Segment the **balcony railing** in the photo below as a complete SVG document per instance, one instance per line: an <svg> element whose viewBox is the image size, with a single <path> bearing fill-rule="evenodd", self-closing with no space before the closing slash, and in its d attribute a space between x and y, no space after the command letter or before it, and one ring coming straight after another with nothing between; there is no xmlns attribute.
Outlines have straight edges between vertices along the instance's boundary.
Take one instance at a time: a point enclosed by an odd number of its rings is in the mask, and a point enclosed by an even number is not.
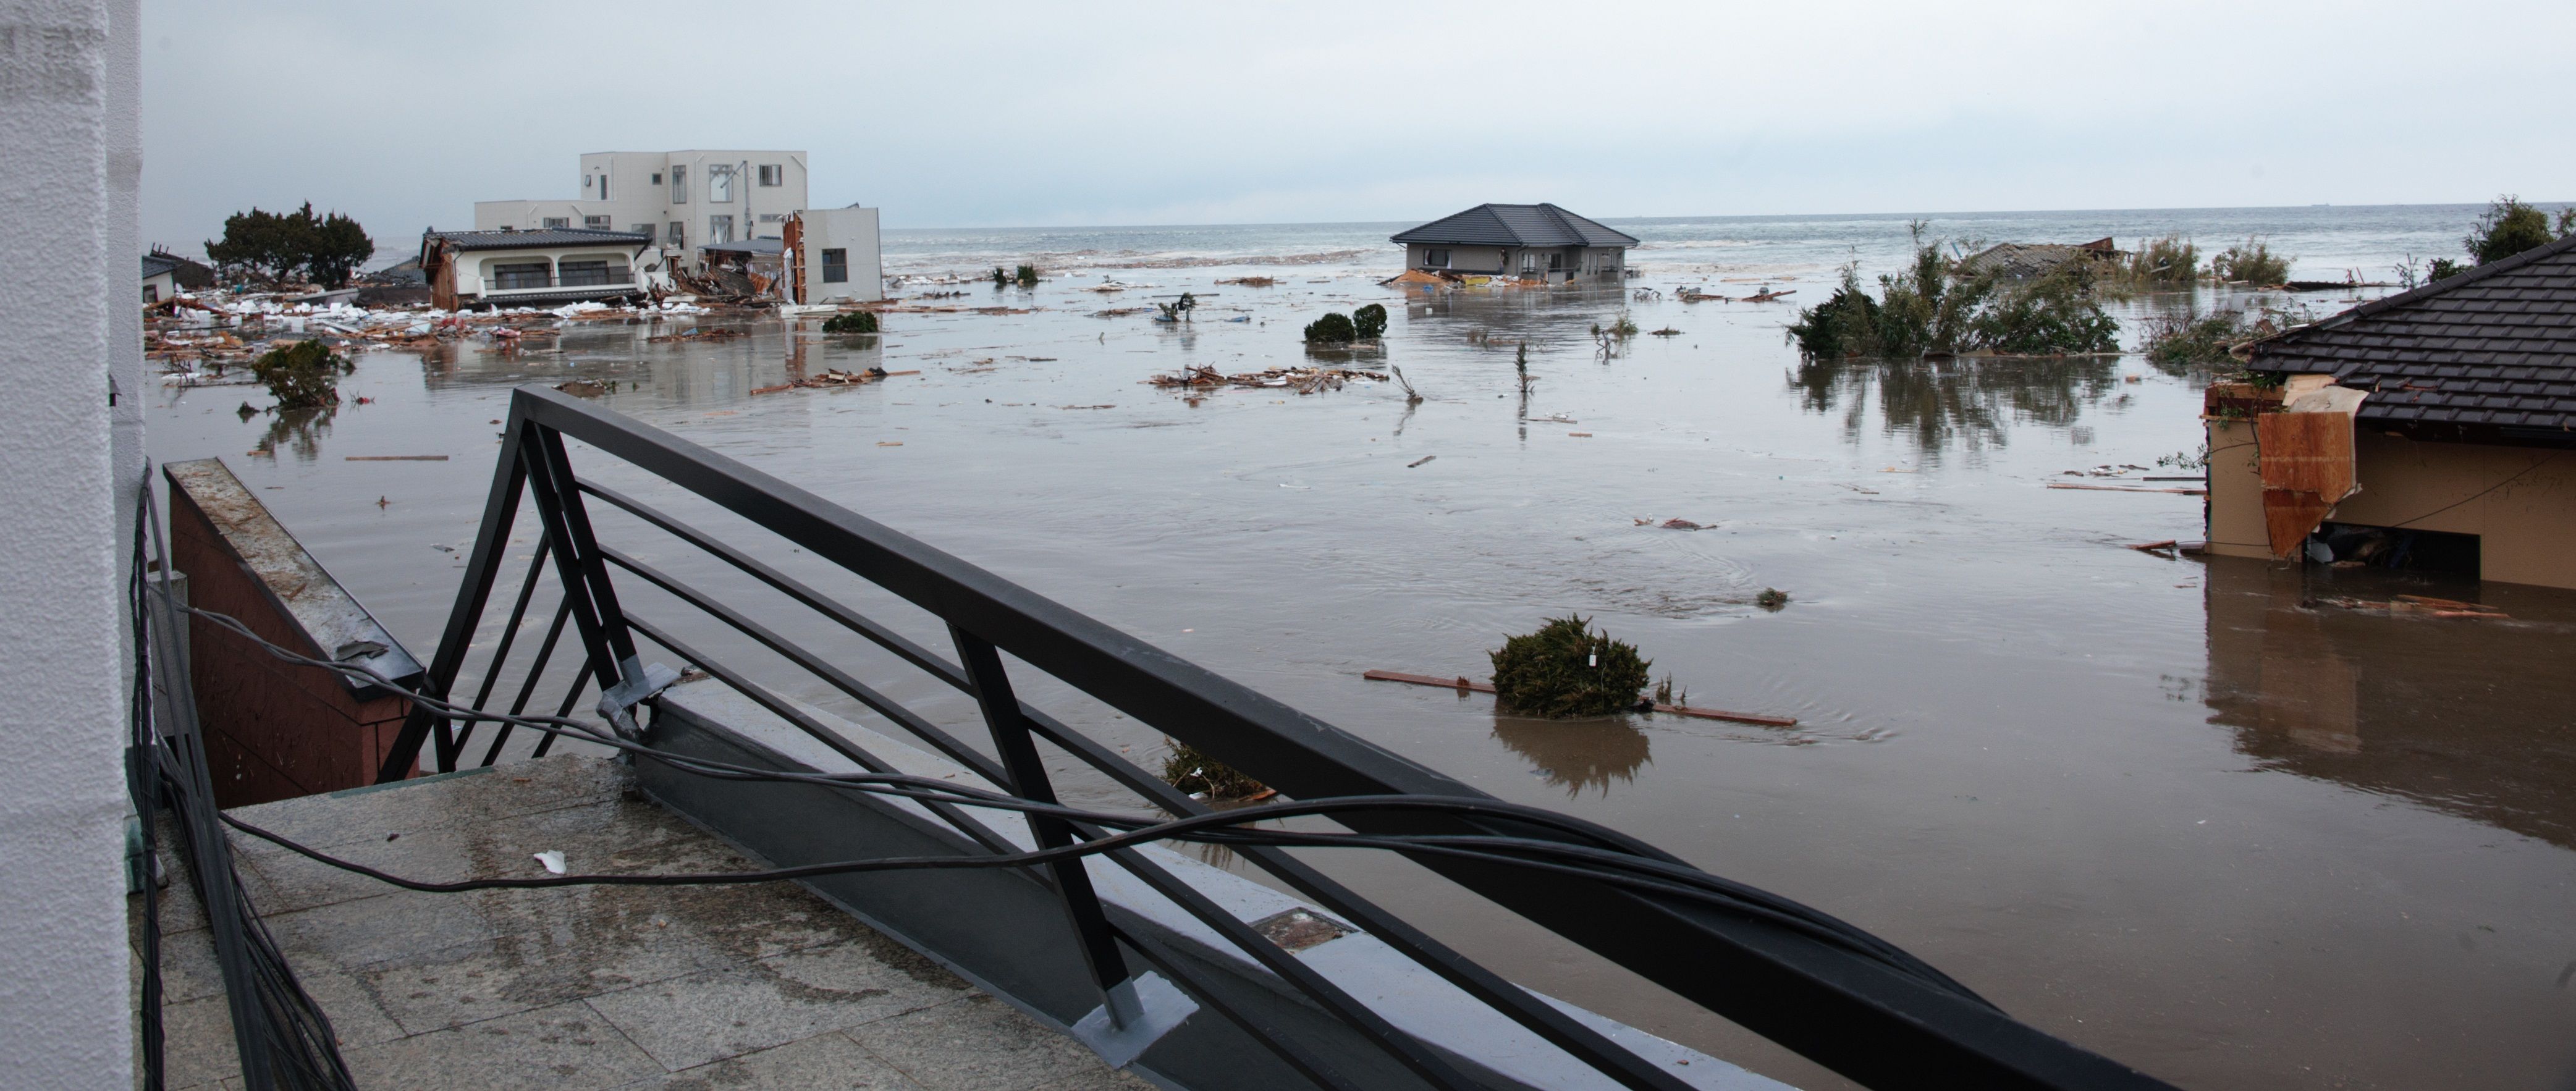
<svg viewBox="0 0 2576 1091"><path fill-rule="evenodd" d="M1343 796L1376 800L1331 820L1685 999L1870 1087L2163 1088L2165 1084L2021 1023L1883 941L1793 902L1709 875L1656 848L1605 828L1504 803L778 478L665 432L539 385L515 391L483 522L426 682L430 696L492 713L528 709L556 651L571 646L578 666L557 715L596 685L605 714L670 681L638 649L658 646L868 771L892 768L782 694L828 687L1014 797L1055 799L1041 742L1133 794L1137 806L1187 818L1211 811L1103 743L1016 696L1042 675L1311 805ZM1468 1090L1484 1085L1323 974L1132 848L1105 858L1194 917L1374 1056L1328 1056L1299 1024L1246 1016L1202 964L1172 958L1104 910L1079 862L1038 865L1111 1019L1146 979L1127 962L1139 956L1297 1075L1322 1087L1395 1086L1347 1076L1356 1068L1402 1071L1402 1085ZM1236 846L1238 857L1620 1086L1678 1090L1687 1082L1268 843ZM425 750L442 772L466 760L479 723L415 705L379 775L402 779ZM909 671L972 698L992 750L970 745L887 694L918 686ZM925 611L953 647L943 654L785 570L801 566L811 576ZM783 636L812 630L854 635L891 654L897 677L860 679L863 668ZM1457 850L1476 840L1516 843L1541 857L1625 860L1622 871L1537 867ZM943 802L930 805L967 853L1011 851L984 821ZM545 582L562 592L532 656L514 665L535 592ZM1031 836L1050 847L1100 839L1097 825L1031 814ZM759 648L760 670L708 655L726 629ZM813 822L790 787L776 786L770 821ZM461 678L478 633L496 634L480 683ZM505 577L517 588L506 622L487 628L486 610ZM704 590L675 576L691 563L724 576L728 586ZM533 552L512 537L524 500L538 523ZM726 538L672 514L672 502L704 510ZM513 727L503 723L483 745L480 764L496 762ZM793 605L782 617L753 618L754 601Z"/></svg>

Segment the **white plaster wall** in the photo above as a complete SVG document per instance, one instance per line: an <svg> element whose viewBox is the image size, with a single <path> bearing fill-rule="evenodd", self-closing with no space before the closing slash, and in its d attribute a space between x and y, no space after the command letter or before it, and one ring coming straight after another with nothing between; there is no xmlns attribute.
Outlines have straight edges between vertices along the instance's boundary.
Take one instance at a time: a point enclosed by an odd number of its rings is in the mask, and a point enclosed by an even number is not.
<svg viewBox="0 0 2576 1091"><path fill-rule="evenodd" d="M803 267L799 274L805 281L807 302L818 303L840 300L878 301L884 299L878 208L856 208L801 210ZM848 250L849 280L845 283L826 283L822 278L822 251L828 247Z"/></svg>
<svg viewBox="0 0 2576 1091"><path fill-rule="evenodd" d="M123 860L121 616L117 418L108 404L111 363L139 377L134 204L136 0L0 0L0 163L0 184L19 196L0 216L0 378L11 392L8 426L0 434L0 526L10 544L0 559L0 751L0 980L0 1046L12 1088L128 1088L133 1087Z"/></svg>

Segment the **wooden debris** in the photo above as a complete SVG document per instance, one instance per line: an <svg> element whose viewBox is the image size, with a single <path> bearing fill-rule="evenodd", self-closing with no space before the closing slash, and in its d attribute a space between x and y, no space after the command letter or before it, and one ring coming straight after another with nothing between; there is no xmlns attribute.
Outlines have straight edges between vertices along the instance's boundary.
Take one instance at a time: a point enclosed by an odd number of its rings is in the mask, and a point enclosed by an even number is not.
<svg viewBox="0 0 2576 1091"><path fill-rule="evenodd" d="M448 461L451 456L444 454L435 455L360 455L344 456L344 461Z"/></svg>
<svg viewBox="0 0 2576 1091"><path fill-rule="evenodd" d="M748 336L747 331L734 327L694 327L677 333L651 336L646 339L651 343L702 342L728 340Z"/></svg>
<svg viewBox="0 0 2576 1091"><path fill-rule="evenodd" d="M1795 718L1666 704L1652 704L1652 711L1691 717L1783 727L1795 726L1798 722ZM1466 677L1443 678L1399 672L1372 669L1362 673L1365 679L1453 689L1463 692L1494 693L1494 687L1489 683L1474 681Z"/></svg>
<svg viewBox="0 0 2576 1091"><path fill-rule="evenodd" d="M2208 490L2184 488L2123 486L2060 482L2049 482L2046 487L2051 489L2179 494L2184 495L2207 495Z"/></svg>
<svg viewBox="0 0 2576 1091"><path fill-rule="evenodd" d="M2510 615L2496 608L2476 603L2427 596L2402 594L2389 601L2355 599L2346 597L2319 597L2312 604L2359 610L2365 610L2437 618L2491 620L2510 620Z"/></svg>
<svg viewBox="0 0 2576 1091"><path fill-rule="evenodd" d="M1258 372L1227 375L1210 366L1189 364L1178 374L1153 376L1145 382L1156 387L1204 389L1225 386L1252 388L1294 388L1301 395L1341 389L1345 382L1353 380L1389 381L1389 377L1366 369L1319 367L1277 367Z"/></svg>
<svg viewBox="0 0 2576 1091"><path fill-rule="evenodd" d="M2155 553L2175 550L2178 546L2177 540L2163 540L2159 541L2129 545L2127 548L2143 552Z"/></svg>
<svg viewBox="0 0 2576 1091"><path fill-rule="evenodd" d="M750 394L758 395L802 388L827 388L856 386L877 382L889 377L919 375L919 370L890 371L880 368L870 368L863 371L851 372L830 369L818 375L781 384L751 389Z"/></svg>

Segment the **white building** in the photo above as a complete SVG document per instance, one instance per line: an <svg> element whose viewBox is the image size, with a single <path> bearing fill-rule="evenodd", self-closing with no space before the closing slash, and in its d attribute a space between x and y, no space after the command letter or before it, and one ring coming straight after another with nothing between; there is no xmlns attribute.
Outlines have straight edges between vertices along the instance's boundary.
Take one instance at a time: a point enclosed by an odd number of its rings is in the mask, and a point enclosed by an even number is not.
<svg viewBox="0 0 2576 1091"><path fill-rule="evenodd" d="M665 261L651 232L558 229L424 232L419 260L435 306L448 311L480 307L555 306L572 302L640 299L655 287L668 287Z"/></svg>
<svg viewBox="0 0 2576 1091"><path fill-rule="evenodd" d="M700 266L696 246L758 238L781 238L787 218L808 204L807 153L787 150L689 150L665 152L599 152L580 155L579 197L568 200L509 200L476 202L474 224L477 231L568 229L608 230L648 234L656 238L665 261L677 260L693 270Z"/></svg>
<svg viewBox="0 0 2576 1091"><path fill-rule="evenodd" d="M884 299L878 209L853 206L845 208L801 210L785 226L783 268L789 283L781 295L792 303L817 304L845 301L876 301Z"/></svg>

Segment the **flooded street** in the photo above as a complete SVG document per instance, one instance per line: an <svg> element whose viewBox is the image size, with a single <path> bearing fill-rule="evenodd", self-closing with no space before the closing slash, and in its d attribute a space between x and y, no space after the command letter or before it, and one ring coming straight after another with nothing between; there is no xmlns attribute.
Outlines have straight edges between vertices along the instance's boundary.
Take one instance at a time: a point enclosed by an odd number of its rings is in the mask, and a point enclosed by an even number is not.
<svg viewBox="0 0 2576 1091"><path fill-rule="evenodd" d="M1880 221L1848 238L1810 231L1797 246L1649 238L1645 302L1623 290L1403 293L1374 284L1392 260L1365 230L1316 231L1273 248L1326 260L1143 267L1095 259L1030 291L977 285L918 306L1028 309L1011 315L897 309L874 339L821 334L815 322L735 321L749 336L706 344L651 344L647 324L570 323L555 350L366 353L331 419L292 429L234 412L257 388L159 389L148 436L156 460L219 456L416 655L433 651L479 517L511 388L588 377L610 387L596 401L774 474L1502 798L1551 806L1637 834L1710 870L1819 907L1909 948L2029 1023L2187 1087L2570 1087L2576 1071L2576 595L2499 584L2396 587L2484 600L2512 621L2423 620L2302 606L2323 584L2374 597L2399 577L2149 555L2126 545L2202 536L2198 495L2048 489L2104 464L2134 480L2201 444L2199 383L2129 358L1801 363L1780 327L1829 291L1832 264L1902 253L1903 224ZM1398 861L1308 854L1368 894L1517 980L1806 1087L1838 1085L1813 1065L1670 999ZM1700 705L1798 717L1794 729L1651 716L1557 723L1496 716L1489 698L1361 680L1364 669L1482 676L1502 637L1571 611L1634 643ZM1232 374L1301 363L1304 322L1373 301L1394 315L1384 355L1425 398L1381 381L1301 397L1293 389L1160 390L1144 381L1195 363ZM749 590L738 603L944 724L974 723L968 700ZM621 547L712 589L752 586L612 512L593 512ZM1028 697L1157 768L1160 736L1031 680ZM973 271L989 242L923 236L889 252L889 272ZM1673 286L1741 277L1798 289L1782 304L1678 303ZM861 388L748 393L795 377L872 366L921 372ZM749 646L639 587L629 608L728 650ZM2412 234L2304 246L2319 269L2376 262ZM1187 292L1203 306L1181 327L1093 314ZM1602 359L1588 330L1626 310L1644 333ZM740 527L660 485L636 492L711 527ZM794 695L882 728L837 694L777 672ZM885 602L781 555L767 558L873 609ZM576 467L614 485L642 476L576 448ZM1515 388L1512 347L1526 341L1536 382L1525 406ZM879 615L942 647L923 614ZM1216 284L1246 274L1278 277L1275 288ZM1776 613L1753 605L1767 587L1791 596ZM349 461L350 456L443 455L448 461ZM1086 780L1085 804L1127 800Z"/></svg>

